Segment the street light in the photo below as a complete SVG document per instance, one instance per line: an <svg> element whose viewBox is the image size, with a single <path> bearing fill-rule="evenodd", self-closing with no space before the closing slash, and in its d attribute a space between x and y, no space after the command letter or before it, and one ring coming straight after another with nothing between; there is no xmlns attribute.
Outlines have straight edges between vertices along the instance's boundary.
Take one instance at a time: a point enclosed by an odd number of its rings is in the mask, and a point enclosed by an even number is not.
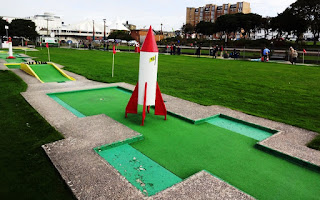
<svg viewBox="0 0 320 200"><path fill-rule="evenodd" d="M8 42L8 32L9 26L5 25L6 32L7 40Z"/></svg>
<svg viewBox="0 0 320 200"><path fill-rule="evenodd" d="M48 23L49 21L53 21L51 17L46 17L47 23L47 37L49 37L49 32Z"/></svg>
<svg viewBox="0 0 320 200"><path fill-rule="evenodd" d="M94 23L94 19L93 21L93 42L95 39L95 34Z"/></svg>
<svg viewBox="0 0 320 200"><path fill-rule="evenodd" d="M106 19L103 19L104 23L104 52L106 50L106 46L105 42L106 38Z"/></svg>

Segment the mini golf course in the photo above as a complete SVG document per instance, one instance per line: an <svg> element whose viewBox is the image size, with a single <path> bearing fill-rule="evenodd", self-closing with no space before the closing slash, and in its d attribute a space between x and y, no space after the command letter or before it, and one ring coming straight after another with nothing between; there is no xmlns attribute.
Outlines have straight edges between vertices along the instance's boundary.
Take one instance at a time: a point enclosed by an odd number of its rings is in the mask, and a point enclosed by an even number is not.
<svg viewBox="0 0 320 200"><path fill-rule="evenodd" d="M144 193L150 196L200 171L205 170L245 192L259 199L317 199L320 195L320 175L318 167L314 170L295 164L269 153L260 150L256 147L258 142L274 134L276 131L261 127L219 116L203 120L195 124L186 119L172 115L165 121L162 116L156 116L152 114L148 114L145 121L145 126L140 126L141 114L124 117L124 111L131 93L118 88L102 88L98 89L48 94L55 100L79 117L90 116L100 114L104 114L142 134L139 138L95 148L96 152L105 159L134 185Z"/></svg>

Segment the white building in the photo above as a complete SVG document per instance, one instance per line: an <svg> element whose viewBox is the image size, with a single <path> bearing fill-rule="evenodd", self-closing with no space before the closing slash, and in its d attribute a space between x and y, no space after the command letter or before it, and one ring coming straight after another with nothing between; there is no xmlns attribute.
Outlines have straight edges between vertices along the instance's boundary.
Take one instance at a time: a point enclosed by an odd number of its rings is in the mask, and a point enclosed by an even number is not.
<svg viewBox="0 0 320 200"><path fill-rule="evenodd" d="M52 13L45 12L43 15L37 15L30 17L26 17L25 19L31 20L35 23L36 27L36 30L40 36L49 36L51 32L51 30L57 29L63 25L63 23L60 17L58 16L56 16Z"/></svg>
<svg viewBox="0 0 320 200"><path fill-rule="evenodd" d="M125 21L117 20L113 22L106 21L106 27L104 27L104 21L102 20L100 21L86 20L73 24L65 25L61 18L58 16L56 16L52 13L46 12L41 15L30 16L32 17L20 18L23 19L32 20L36 26L36 30L40 36L39 41L45 38L52 36L56 39L60 41L67 41L78 42L81 40L93 39L93 25L94 27L94 32L95 40L103 40L105 30L106 34L106 38L113 30L120 30L131 31L124 26ZM14 19L18 19L15 17L1 16L10 23Z"/></svg>

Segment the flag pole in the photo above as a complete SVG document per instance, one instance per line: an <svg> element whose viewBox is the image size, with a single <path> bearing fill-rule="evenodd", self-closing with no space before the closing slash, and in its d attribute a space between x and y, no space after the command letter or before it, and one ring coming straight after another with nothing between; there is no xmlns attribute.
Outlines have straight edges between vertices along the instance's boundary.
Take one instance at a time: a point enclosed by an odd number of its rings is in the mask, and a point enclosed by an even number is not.
<svg viewBox="0 0 320 200"><path fill-rule="evenodd" d="M48 57L50 63L50 56L49 47L48 49Z"/></svg>
<svg viewBox="0 0 320 200"><path fill-rule="evenodd" d="M50 57L49 46L47 42L46 45L48 52L48 59L50 63Z"/></svg>
<svg viewBox="0 0 320 200"><path fill-rule="evenodd" d="M114 55L113 53L113 57L112 70L112 78L114 75Z"/></svg>

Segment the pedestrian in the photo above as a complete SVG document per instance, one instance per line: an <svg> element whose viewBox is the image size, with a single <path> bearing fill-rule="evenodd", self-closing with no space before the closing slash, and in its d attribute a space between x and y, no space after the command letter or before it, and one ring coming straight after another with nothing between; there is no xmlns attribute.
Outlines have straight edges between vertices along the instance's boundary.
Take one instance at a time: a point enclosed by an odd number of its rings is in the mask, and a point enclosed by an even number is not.
<svg viewBox="0 0 320 200"><path fill-rule="evenodd" d="M173 53L173 45L171 43L170 50L170 55L174 54Z"/></svg>
<svg viewBox="0 0 320 200"><path fill-rule="evenodd" d="M221 45L219 51L220 49L220 57L224 57L223 56L224 52L223 54L224 49L223 45Z"/></svg>
<svg viewBox="0 0 320 200"><path fill-rule="evenodd" d="M270 53L270 50L268 48L264 47L263 54L263 61L266 62L270 59L268 57Z"/></svg>
<svg viewBox="0 0 320 200"><path fill-rule="evenodd" d="M173 48L173 55L177 54L176 53L176 45L174 43Z"/></svg>
<svg viewBox="0 0 320 200"><path fill-rule="evenodd" d="M196 53L197 57L200 57L201 53L201 47L200 44L196 50Z"/></svg>
<svg viewBox="0 0 320 200"><path fill-rule="evenodd" d="M216 45L213 51L214 55L213 54L214 58L216 58L216 55L219 49L218 45Z"/></svg>
<svg viewBox="0 0 320 200"><path fill-rule="evenodd" d="M291 63L292 65L293 63L293 54L294 50L292 46L291 48L290 46L288 54L288 58Z"/></svg>
<svg viewBox="0 0 320 200"><path fill-rule="evenodd" d="M234 47L233 53L233 55L234 61L237 57L237 52L235 48Z"/></svg>
<svg viewBox="0 0 320 200"><path fill-rule="evenodd" d="M181 54L181 50L179 45L178 44L177 51L177 55L180 55Z"/></svg>
<svg viewBox="0 0 320 200"><path fill-rule="evenodd" d="M298 52L297 51L293 49L292 58L292 64L296 64L297 59L298 55Z"/></svg>

